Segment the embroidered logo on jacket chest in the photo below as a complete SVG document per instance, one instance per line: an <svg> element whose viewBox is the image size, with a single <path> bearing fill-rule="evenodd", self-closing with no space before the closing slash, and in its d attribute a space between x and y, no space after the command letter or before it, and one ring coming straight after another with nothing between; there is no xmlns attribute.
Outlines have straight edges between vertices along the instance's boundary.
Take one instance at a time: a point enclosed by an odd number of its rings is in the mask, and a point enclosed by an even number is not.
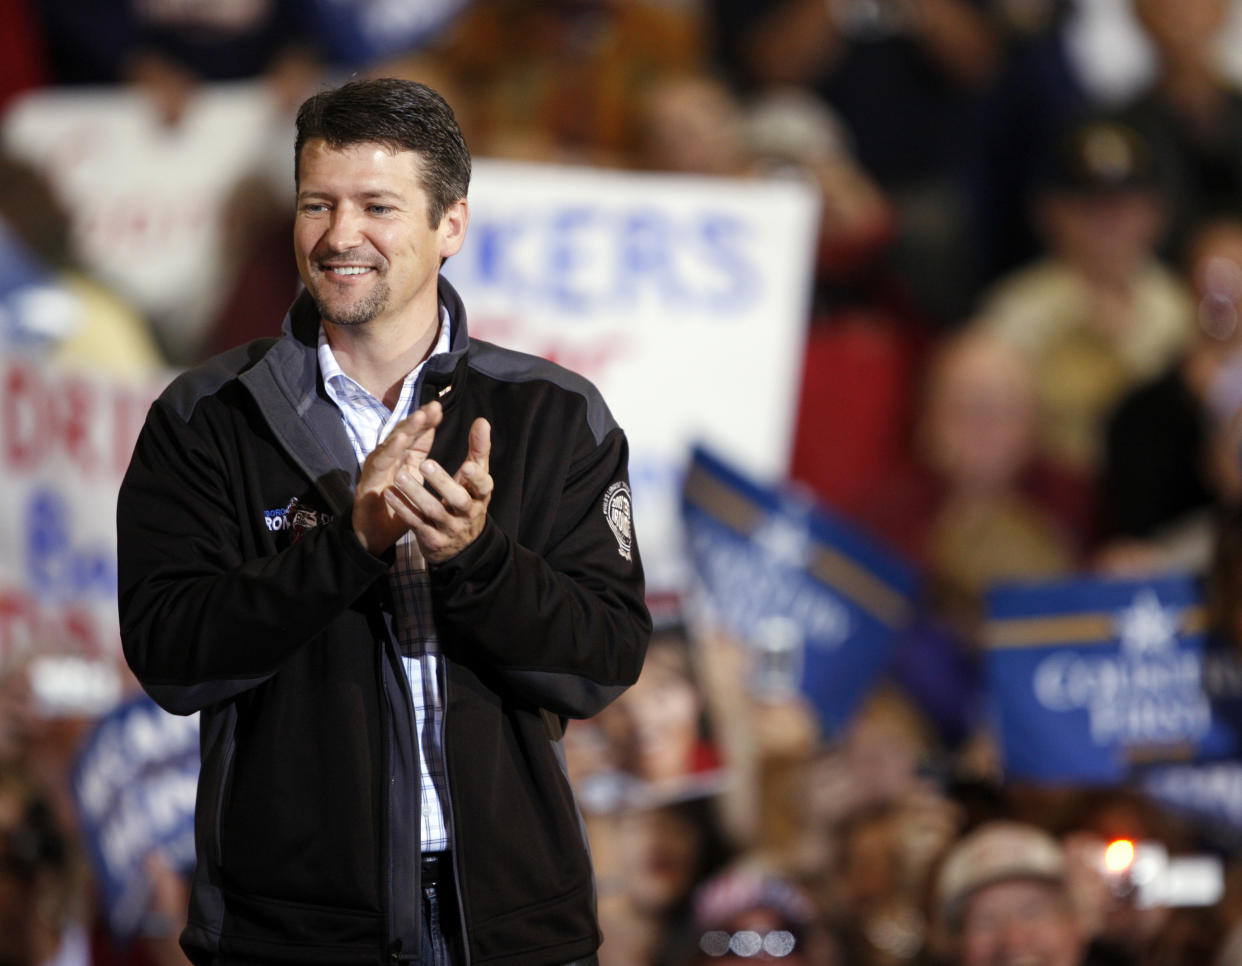
<svg viewBox="0 0 1242 966"><path fill-rule="evenodd" d="M602 502L602 509L606 520L618 543L618 553L628 561L632 559L632 499L628 484L621 481L612 484L605 492Z"/></svg>
<svg viewBox="0 0 1242 966"><path fill-rule="evenodd" d="M293 541L296 542L306 530L329 523L333 519L333 515L302 504L296 496L284 508L264 510L264 521L268 530L274 532L291 531Z"/></svg>

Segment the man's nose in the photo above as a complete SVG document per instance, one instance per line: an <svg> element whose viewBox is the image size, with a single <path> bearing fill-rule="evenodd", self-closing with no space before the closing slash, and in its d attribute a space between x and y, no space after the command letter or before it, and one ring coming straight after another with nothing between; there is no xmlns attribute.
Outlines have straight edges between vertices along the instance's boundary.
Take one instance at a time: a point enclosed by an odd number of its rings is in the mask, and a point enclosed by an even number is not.
<svg viewBox="0 0 1242 966"><path fill-rule="evenodd" d="M361 215L344 205L333 210L324 240L333 252L343 252L362 246Z"/></svg>
<svg viewBox="0 0 1242 966"><path fill-rule="evenodd" d="M1030 923L1020 917L1012 917L1007 920L1002 928L1000 945L1004 951L1006 958L1026 953L1031 950L1033 933Z"/></svg>

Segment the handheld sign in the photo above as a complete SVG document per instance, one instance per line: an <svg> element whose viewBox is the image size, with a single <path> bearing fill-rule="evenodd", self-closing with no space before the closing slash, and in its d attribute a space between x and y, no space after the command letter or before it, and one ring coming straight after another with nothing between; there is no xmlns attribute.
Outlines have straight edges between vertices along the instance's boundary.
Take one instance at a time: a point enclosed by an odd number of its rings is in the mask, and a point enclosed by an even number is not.
<svg viewBox="0 0 1242 966"><path fill-rule="evenodd" d="M467 245L443 269L466 301L472 335L554 360L593 381L628 437L635 523L649 590L680 591L687 570L677 544L680 483L693 443L699 440L759 473L779 475L788 465L809 302L818 213L817 193L802 181L698 177L479 160L472 175Z"/></svg>
<svg viewBox="0 0 1242 966"><path fill-rule="evenodd" d="M915 576L903 561L825 508L792 490L765 486L749 480L700 448L695 451L682 495L687 549L696 587L721 624L756 650L756 686L767 690L785 685L800 690L813 706L826 733L833 734L848 723L891 657L896 633L909 618Z"/></svg>
<svg viewBox="0 0 1242 966"><path fill-rule="evenodd" d="M1039 782L1117 783L1129 777L1135 764L1176 759L1217 758L1237 752L1237 739L1228 714L1234 698L1224 693L1215 702L1205 686L1206 616L1198 583L1187 575L1148 580L1086 578L996 588L989 600L987 673L1008 777Z"/></svg>
<svg viewBox="0 0 1242 966"><path fill-rule="evenodd" d="M71 790L92 865L98 879L109 924L118 937L131 937L141 932L148 910L151 887L144 867L148 855L156 851L175 871L186 872L193 868L195 850L193 824L199 761L198 716L178 717L165 712L143 694L120 705L98 721L84 743L71 774Z"/></svg>

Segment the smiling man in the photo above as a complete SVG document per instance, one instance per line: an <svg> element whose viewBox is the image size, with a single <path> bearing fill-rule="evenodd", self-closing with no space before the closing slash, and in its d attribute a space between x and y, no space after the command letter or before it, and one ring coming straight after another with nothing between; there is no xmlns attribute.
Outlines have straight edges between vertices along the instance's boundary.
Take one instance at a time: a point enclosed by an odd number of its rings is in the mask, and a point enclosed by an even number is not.
<svg viewBox="0 0 1242 966"><path fill-rule="evenodd" d="M201 712L203 762L196 811L198 858L183 946L195 964L556 964L593 962L599 940L590 863L559 746L566 717L593 715L637 678L650 630L639 557L630 531L626 439L590 383L549 363L468 338L464 303L438 272L467 236L470 157L447 103L423 84L387 79L352 83L309 99L298 114L294 248L305 289L288 312L281 337L249 343L179 377L151 408L123 484L118 507L121 623L126 657L149 694L174 713Z"/></svg>

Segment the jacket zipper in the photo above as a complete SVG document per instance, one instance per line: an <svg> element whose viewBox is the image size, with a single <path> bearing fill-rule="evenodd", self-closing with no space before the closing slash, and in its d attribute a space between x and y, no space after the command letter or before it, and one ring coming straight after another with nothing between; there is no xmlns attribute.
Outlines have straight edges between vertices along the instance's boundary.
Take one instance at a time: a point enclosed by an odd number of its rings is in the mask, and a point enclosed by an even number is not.
<svg viewBox="0 0 1242 966"><path fill-rule="evenodd" d="M466 911L459 865L459 854L456 844L457 821L453 805L452 787L446 740L448 697L448 687L446 662L442 653L437 663L437 677L442 705L438 737L445 783L447 801L442 802L442 807L446 815L450 856L458 914L458 919L462 950L465 966L469 966L471 960L468 936Z"/></svg>
<svg viewBox="0 0 1242 966"><path fill-rule="evenodd" d="M387 840L386 890L389 908L389 957L394 966L400 961L403 943L395 928L402 916L413 914L416 923L421 923L421 864L414 862L414 892L409 898L415 908L403 910L398 908L394 890L397 856L397 838L392 835L393 823L392 815L399 803L396 799L405 798L416 804L418 799L403 789L400 797L396 793L398 769L396 760L399 752L393 733L398 714L408 714L415 755L417 755L417 728L413 718L413 701L399 648L391 630L385 637L383 659L381 663L381 687L390 715L390 727L384 731L389 745L388 762L388 787L386 791L388 806L385 833ZM402 697L402 707L399 711L393 706L384 680L390 673L395 675L398 690ZM422 826L416 809L414 815L406 817L407 827L417 830ZM414 761L416 779L418 766ZM420 929L414 932L421 937Z"/></svg>

